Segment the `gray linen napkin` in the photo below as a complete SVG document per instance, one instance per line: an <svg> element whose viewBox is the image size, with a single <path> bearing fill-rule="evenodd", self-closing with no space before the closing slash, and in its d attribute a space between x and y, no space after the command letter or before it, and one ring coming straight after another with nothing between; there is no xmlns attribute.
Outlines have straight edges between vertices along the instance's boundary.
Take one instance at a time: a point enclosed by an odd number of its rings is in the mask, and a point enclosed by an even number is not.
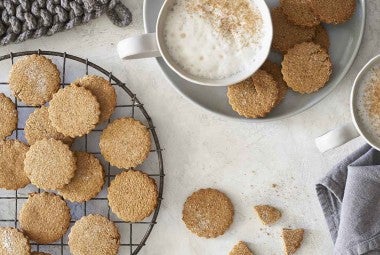
<svg viewBox="0 0 380 255"><path fill-rule="evenodd" d="M335 246L334 251L334 255L359 255L363 254L380 255L380 152L372 148L367 144L345 159L331 170L316 186L317 194L321 205Z"/></svg>

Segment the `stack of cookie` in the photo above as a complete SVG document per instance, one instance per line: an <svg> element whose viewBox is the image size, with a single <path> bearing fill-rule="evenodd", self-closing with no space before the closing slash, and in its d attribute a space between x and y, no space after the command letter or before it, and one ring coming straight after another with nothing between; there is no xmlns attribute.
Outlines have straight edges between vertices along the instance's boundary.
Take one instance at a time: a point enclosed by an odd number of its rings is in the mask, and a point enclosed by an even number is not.
<svg viewBox="0 0 380 255"><path fill-rule="evenodd" d="M239 114L247 118L262 118L269 114L285 98L288 88L299 94L310 94L316 92L325 86L329 80L332 73L332 65L329 54L330 41L328 33L322 23L331 24L341 24L349 20L355 12L356 0L280 0L280 6L271 10L274 31L272 49L283 56L281 66L268 60L264 64L254 75L241 83L229 86L227 94L231 107Z"/></svg>
<svg viewBox="0 0 380 255"><path fill-rule="evenodd" d="M0 238L8 242L0 242L0 254L13 255L31 254L29 240L42 244L51 244L62 238L67 231L71 222L70 209L65 200L78 203L86 202L98 195L105 183L105 172L98 158L88 152L72 151L71 146L75 139L89 134L97 125L110 119L116 108L116 92L111 83L102 77L90 75L78 79L68 86L61 88L61 75L55 64L48 58L38 55L32 55L22 58L13 65L10 73L9 84L10 89L18 100L27 105L36 107L35 111L30 114L25 124L24 134L28 145L16 139L6 139L17 128L18 114L16 105L5 94L0 95L0 188L10 190L16 190L32 184L45 192L31 193L19 213L20 230L7 227L0 227ZM109 184L108 193L109 207L121 220L128 222L138 222L151 215L157 205L158 193L155 181L144 172L132 169L144 162L151 149L151 139L149 129L139 121L125 116L110 122L102 132L99 144L101 154L109 164L123 170ZM69 235L69 245L71 253L75 255L90 254L94 255L117 254L120 243L120 236L116 225L107 218L100 215L88 215L76 222Z"/></svg>

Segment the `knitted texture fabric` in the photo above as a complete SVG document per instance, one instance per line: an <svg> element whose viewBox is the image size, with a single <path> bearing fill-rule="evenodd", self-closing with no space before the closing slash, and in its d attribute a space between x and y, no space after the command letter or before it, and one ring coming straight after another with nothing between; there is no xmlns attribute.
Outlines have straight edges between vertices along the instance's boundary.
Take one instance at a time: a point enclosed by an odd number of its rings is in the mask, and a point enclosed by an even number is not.
<svg viewBox="0 0 380 255"><path fill-rule="evenodd" d="M68 30L78 25L84 24L100 16L105 13L115 25L122 27L129 25L132 20L132 15L128 8L117 0L0 0L0 12L1 16L0 25L0 45L6 45L13 42L17 43L22 42L28 39L34 39L45 35L48 36L64 30Z"/></svg>

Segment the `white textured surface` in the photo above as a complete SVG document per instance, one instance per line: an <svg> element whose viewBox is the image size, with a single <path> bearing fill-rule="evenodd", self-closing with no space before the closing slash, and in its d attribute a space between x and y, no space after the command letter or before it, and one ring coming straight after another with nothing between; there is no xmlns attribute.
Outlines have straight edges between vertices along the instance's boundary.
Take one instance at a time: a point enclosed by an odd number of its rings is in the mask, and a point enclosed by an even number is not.
<svg viewBox="0 0 380 255"><path fill-rule="evenodd" d="M305 241L298 254L313 255L332 254L333 247L314 190L314 184L336 163L346 155L360 146L364 141L360 138L340 148L322 155L317 150L314 144L314 138L339 125L349 121L349 96L351 85L360 68L380 50L380 40L377 36L380 32L380 1L368 0L368 16L365 37L358 57L349 73L337 90L320 104L300 115L284 121L257 125L241 122L235 122L217 117L192 104L178 94L165 79L154 60L145 60L122 62L117 56L115 45L120 40L127 36L143 33L141 0L129 0L128 5L134 13L134 24L126 29L114 27L105 16L86 25L54 36L0 48L0 55L13 51L28 50L40 48L61 51L88 58L92 61L99 64L127 82L129 87L139 96L154 120L162 145L166 149L164 153L166 177L163 205L159 216L158 223L141 254L158 255L182 254L217 255L226 254L238 240L246 240L257 254L281 254L282 246L279 235L281 227L302 227L306 229ZM183 202L190 193L201 187L214 187L223 190L231 197L236 209L236 217L231 229L222 237L212 240L201 239L189 233L180 219ZM270 203L282 209L284 216L280 222L271 228L263 228L253 213L252 206L258 203ZM271 187L273 183L279 184L278 190Z"/></svg>

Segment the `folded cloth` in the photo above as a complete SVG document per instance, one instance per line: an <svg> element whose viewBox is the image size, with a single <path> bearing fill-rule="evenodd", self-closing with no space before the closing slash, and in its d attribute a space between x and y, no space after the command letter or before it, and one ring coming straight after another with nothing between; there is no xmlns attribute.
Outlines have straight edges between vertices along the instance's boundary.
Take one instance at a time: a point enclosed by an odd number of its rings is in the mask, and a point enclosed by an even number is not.
<svg viewBox="0 0 380 255"><path fill-rule="evenodd" d="M363 254L380 255L380 152L367 145L365 145L345 159L331 170L327 175L316 187L318 197L324 213L331 236L335 245L334 250L334 255L359 255Z"/></svg>

